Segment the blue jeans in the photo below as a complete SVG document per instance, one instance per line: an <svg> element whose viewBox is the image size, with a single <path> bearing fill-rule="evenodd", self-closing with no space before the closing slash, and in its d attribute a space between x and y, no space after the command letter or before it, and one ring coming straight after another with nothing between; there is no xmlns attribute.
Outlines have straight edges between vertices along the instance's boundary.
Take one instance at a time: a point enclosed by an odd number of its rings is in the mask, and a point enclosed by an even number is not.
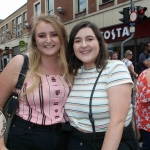
<svg viewBox="0 0 150 150"><path fill-rule="evenodd" d="M143 150L150 150L150 132L149 132L145 130L140 129L140 133L142 137L143 142L146 147L145 149L143 146Z"/></svg>
<svg viewBox="0 0 150 150"><path fill-rule="evenodd" d="M67 145L68 135L65 133L60 132L61 124L53 125L49 125L47 126L43 125L39 125L26 121L21 118L17 116L16 115L11 126L8 138L7 147L10 150L65 150L67 149Z"/></svg>

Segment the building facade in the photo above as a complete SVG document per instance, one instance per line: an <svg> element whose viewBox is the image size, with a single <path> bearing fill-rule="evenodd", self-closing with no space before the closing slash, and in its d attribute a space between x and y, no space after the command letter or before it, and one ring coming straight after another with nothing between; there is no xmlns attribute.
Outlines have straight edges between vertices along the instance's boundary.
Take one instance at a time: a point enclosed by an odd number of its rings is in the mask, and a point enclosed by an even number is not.
<svg viewBox="0 0 150 150"><path fill-rule="evenodd" d="M7 58L9 59L4 61L7 63L11 57L21 52L27 52L27 47L29 43L29 39L31 28L31 18L42 13L46 13L55 14L59 16L64 24L67 31L68 35L75 24L81 21L86 20L90 21L96 24L100 29L108 46L108 49L112 51L116 51L120 54L118 58L121 58L121 44L124 40L128 39L131 35L129 26L122 23L118 20L123 16L118 12L126 7L131 7L131 0L32 0L28 0L27 3L0 23L0 48L4 51L1 59ZM143 24L137 24L135 28L135 34L132 39L124 44L124 52L128 49L132 50L134 56L133 61L136 65L138 58L139 53L143 50L143 43L150 41L150 26L149 28L150 20L150 11L148 8L145 13L148 17ZM132 0L135 6L141 6L149 8L150 4L150 0ZM21 46L21 43L25 43L25 46ZM5 66L3 62L1 67ZM4 50L8 47L9 50Z"/></svg>
<svg viewBox="0 0 150 150"><path fill-rule="evenodd" d="M5 19L0 21L0 72L5 67L12 57L19 53L27 50L28 40L29 34L25 26L25 24L27 21L27 6L26 4L17 10L12 14ZM20 42L21 44L23 40L24 44L24 47L20 47L19 44Z"/></svg>

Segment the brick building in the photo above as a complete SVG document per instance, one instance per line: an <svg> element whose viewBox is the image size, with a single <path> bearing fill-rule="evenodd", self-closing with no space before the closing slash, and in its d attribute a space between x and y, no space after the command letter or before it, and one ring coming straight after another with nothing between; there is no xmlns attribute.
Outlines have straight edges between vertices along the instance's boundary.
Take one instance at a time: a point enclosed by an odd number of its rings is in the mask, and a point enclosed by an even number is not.
<svg viewBox="0 0 150 150"><path fill-rule="evenodd" d="M88 20L93 22L100 28L105 40L108 45L109 49L113 51L121 52L120 46L123 41L131 36L128 25L125 25L119 21L119 18L122 18L122 15L118 12L124 8L131 6L130 0L28 0L27 3L13 13L4 20L0 22L0 49L4 50L3 55L0 56L1 62L0 69L4 67L11 58L12 57L21 52L27 52L27 48L29 41L30 31L31 17L42 13L46 13L55 14L59 16L64 24L66 29L69 34L73 26L77 23L84 20ZM128 42L124 46L124 50L129 49L133 51L134 57L134 61L135 65L139 54L142 50L143 43L150 41L150 31L149 27L150 21L150 10L148 9L145 14L146 14L148 18L143 24L136 25L134 38ZM150 4L150 0L132 0L136 6L141 6L149 8ZM19 44L21 42L26 44L22 48ZM8 50L5 50L5 47L8 47Z"/></svg>

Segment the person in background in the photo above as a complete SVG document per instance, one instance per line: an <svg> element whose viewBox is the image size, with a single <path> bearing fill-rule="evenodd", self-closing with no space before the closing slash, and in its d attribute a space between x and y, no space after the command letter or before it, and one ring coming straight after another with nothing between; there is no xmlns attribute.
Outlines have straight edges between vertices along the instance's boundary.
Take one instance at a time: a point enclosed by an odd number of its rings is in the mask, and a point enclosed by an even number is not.
<svg viewBox="0 0 150 150"><path fill-rule="evenodd" d="M137 150L137 144L131 123L132 117L131 91L133 84L128 69L122 61L116 61L108 60L108 54L104 40L98 27L94 24L88 21L84 21L75 25L72 30L69 37L70 37L66 54L70 74L75 75L74 82L71 92L66 102L65 106L65 110L69 118L69 121L73 129L69 136L68 145L68 150L81 150L79 149L90 150ZM104 68L98 81L93 95L92 102L92 114L94 122L93 128L89 118L89 105L90 97L93 87L98 75L102 68ZM96 137L96 141L95 141L93 137ZM94 140L96 143L94 146Z"/></svg>
<svg viewBox="0 0 150 150"><path fill-rule="evenodd" d="M68 74L68 67L65 55L66 50L68 42L68 38L64 27L57 16L43 14L34 20L33 19L34 24L32 30L31 37L31 41L29 49L29 69L26 76L24 84L21 91L19 91L19 107L10 128L8 139L7 146L5 147L3 136L0 140L0 150L6 150L7 147L10 150L66 150L68 136L66 133L60 132L61 125L69 120L68 119L64 111L64 106L69 93L72 81L72 77ZM0 109L2 110L7 100L12 93L13 90L18 91L15 88L16 83L23 63L23 56L17 54L10 62L6 67L0 76Z"/></svg>
<svg viewBox="0 0 150 150"><path fill-rule="evenodd" d="M139 56L139 62L138 62L140 66L140 68L139 73L140 73L144 70L150 67L150 42L147 42L144 46L145 49L144 52L142 52Z"/></svg>
<svg viewBox="0 0 150 150"><path fill-rule="evenodd" d="M118 60L118 52L113 52L112 55L112 60Z"/></svg>
<svg viewBox="0 0 150 150"><path fill-rule="evenodd" d="M111 60L112 58L112 56L113 50L111 49L112 47L106 43L104 44L106 44L106 48L108 52L108 59Z"/></svg>
<svg viewBox="0 0 150 150"><path fill-rule="evenodd" d="M136 123L137 127L139 130L142 137L142 138L144 144L143 148L142 150L150 150L150 68L149 68L145 70L139 75L136 86L136 92L135 109ZM146 148L144 148L145 147L146 145Z"/></svg>
<svg viewBox="0 0 150 150"><path fill-rule="evenodd" d="M131 76L133 80L133 75L136 79L138 76L138 74L134 71L134 67L132 62L130 60L132 59L133 55L132 51L128 50L125 52L125 57L122 61L124 62L128 69L131 75Z"/></svg>

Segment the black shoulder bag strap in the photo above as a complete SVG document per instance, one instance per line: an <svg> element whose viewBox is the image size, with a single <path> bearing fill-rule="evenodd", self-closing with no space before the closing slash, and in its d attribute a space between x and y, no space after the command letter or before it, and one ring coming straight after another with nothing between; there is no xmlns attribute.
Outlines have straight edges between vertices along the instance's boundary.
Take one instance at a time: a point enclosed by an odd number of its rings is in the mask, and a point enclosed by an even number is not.
<svg viewBox="0 0 150 150"><path fill-rule="evenodd" d="M19 102L18 101L18 94L17 92L13 92L11 96L7 101L3 109L3 112L7 121L7 126L4 136L4 140L5 144L7 143L8 135L11 124L15 115L16 111L18 107ZM19 75L18 80L16 84L15 88L20 89L21 89L24 82L25 76L28 70L28 65L29 63L28 56L24 54L22 54L24 58L24 61Z"/></svg>
<svg viewBox="0 0 150 150"><path fill-rule="evenodd" d="M96 144L95 140L96 140L95 130L95 126L92 112L92 102L93 94L95 90L96 84L97 86L98 79L99 79L102 72L104 68L104 66L99 73L99 74L95 82L91 93L89 105L89 119L92 125L93 133L94 144L95 150L96 150Z"/></svg>
<svg viewBox="0 0 150 150"><path fill-rule="evenodd" d="M28 70L29 60L27 55L26 54L22 54L24 57L24 61L22 67L22 68L19 75L17 84L16 84L15 88L20 89L21 89L25 78L25 76Z"/></svg>
<svg viewBox="0 0 150 150"><path fill-rule="evenodd" d="M28 70L28 66L29 62L28 56L25 54L20 54L24 56L24 61L19 75L18 80L16 84L15 88L20 89L22 88L23 83L25 79L25 76ZM17 101L15 100L19 98L18 97L18 93L14 92L13 91L13 96L12 101L11 99L7 112L7 114L10 118L11 116L15 110L17 106L16 102L18 103L18 100Z"/></svg>

